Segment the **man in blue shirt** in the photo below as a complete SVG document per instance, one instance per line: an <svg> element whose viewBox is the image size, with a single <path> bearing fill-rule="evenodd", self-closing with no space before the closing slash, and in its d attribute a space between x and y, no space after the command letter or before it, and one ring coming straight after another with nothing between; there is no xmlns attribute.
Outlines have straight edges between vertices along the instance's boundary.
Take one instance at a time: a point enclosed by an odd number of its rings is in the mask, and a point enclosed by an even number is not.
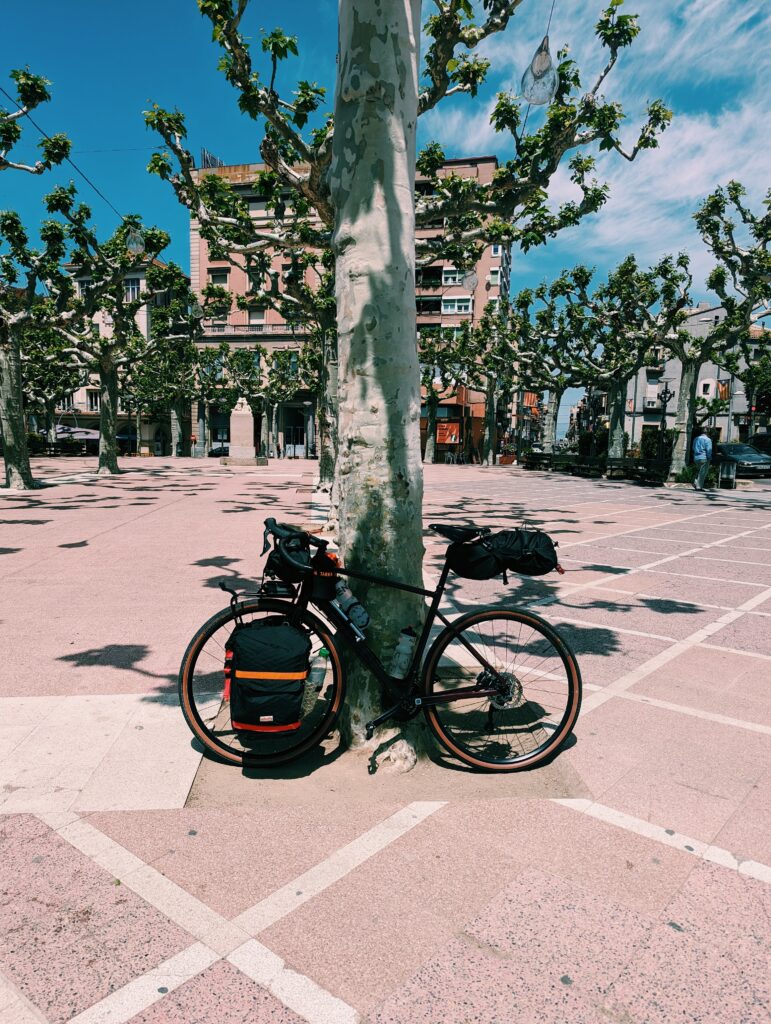
<svg viewBox="0 0 771 1024"><path fill-rule="evenodd" d="M712 455L712 441L704 431L702 427L696 427L692 447L693 458L697 473L692 485L696 491L702 491L709 471Z"/></svg>

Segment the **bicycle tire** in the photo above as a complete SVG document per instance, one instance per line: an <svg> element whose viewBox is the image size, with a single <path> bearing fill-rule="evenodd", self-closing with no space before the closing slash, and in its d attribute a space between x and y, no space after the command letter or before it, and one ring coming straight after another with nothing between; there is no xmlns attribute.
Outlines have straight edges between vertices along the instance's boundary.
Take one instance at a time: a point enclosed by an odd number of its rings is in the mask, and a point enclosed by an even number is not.
<svg viewBox="0 0 771 1024"><path fill-rule="evenodd" d="M468 697L423 707L430 729L445 749L465 763L480 770L495 772L512 772L532 768L550 759L559 749L570 734L578 717L581 701L581 679L579 667L571 650L552 626L530 611L487 610L464 615L442 631L429 649L422 674L421 688L424 698L451 694L454 688L466 687L484 671L463 644L461 638L479 645L479 650L489 660L501 661L502 644L499 628L505 624L505 637L508 644L511 627L511 646L521 647L524 656L515 673L513 663L496 667L509 695L508 703L503 692L494 708L491 698ZM564 685L564 710L546 714L548 709L534 699L538 693L543 701L551 690L557 699L560 685ZM538 728L542 733L531 750L524 749L526 734L536 735ZM499 622L498 632L491 630L487 639L483 637L481 625ZM490 738L486 748L472 745L473 735ZM552 658L551 671L538 667ZM521 644L523 628L529 630L525 645ZM512 741L518 737L520 750L514 749ZM560 679L559 664L564 669L564 680ZM535 665L526 663L536 657L540 660ZM512 632L515 626L519 628L515 639Z"/></svg>
<svg viewBox="0 0 771 1024"><path fill-rule="evenodd" d="M203 718L197 702L195 690L199 677L205 680L201 694L209 699L207 713L214 723L229 720L225 700L209 687L223 684L224 644L216 639L215 654L208 652L215 661L217 647L221 648L219 676L212 665L207 673L204 667L196 678L199 657L210 642L238 618L253 620L260 614L289 616L291 608L285 601L262 598L239 602L235 609L228 607L217 613L204 623L190 641L183 657L178 678L180 706L189 728L210 754L229 764L250 767L271 767L295 760L319 744L334 729L345 699L346 681L338 650L326 625L314 615L306 610L299 614L299 623L317 636L316 651L322 646L328 651L329 661L327 672L332 676L323 683L324 707L314 708L316 723L296 733L258 734L249 737L250 747L245 747L233 729L221 729L219 737ZM227 734L233 734L232 745L222 739ZM315 705L323 699L319 696Z"/></svg>

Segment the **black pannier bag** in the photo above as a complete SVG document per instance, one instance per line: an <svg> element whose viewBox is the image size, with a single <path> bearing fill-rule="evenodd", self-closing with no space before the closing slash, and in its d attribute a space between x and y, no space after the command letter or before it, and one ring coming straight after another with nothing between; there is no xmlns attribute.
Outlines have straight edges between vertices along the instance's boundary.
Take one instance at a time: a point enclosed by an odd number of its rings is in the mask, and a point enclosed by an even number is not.
<svg viewBox="0 0 771 1024"><path fill-rule="evenodd" d="M491 552L499 561L503 569L523 575L532 576L544 575L558 568L558 558L554 543L546 533L539 530L518 529L510 531L502 531L485 538L485 543Z"/></svg>
<svg viewBox="0 0 771 1024"><path fill-rule="evenodd" d="M305 682L309 673L311 642L305 633L279 615L235 628L228 642L225 661L226 698L229 692L231 720L234 729L250 732L283 732L299 728L301 716Z"/></svg>
<svg viewBox="0 0 771 1024"><path fill-rule="evenodd" d="M534 576L543 575L559 567L554 543L547 534L538 530L517 529L512 531L502 531L468 543L451 543L446 552L450 569L461 577L479 580L490 579L510 571L523 575Z"/></svg>

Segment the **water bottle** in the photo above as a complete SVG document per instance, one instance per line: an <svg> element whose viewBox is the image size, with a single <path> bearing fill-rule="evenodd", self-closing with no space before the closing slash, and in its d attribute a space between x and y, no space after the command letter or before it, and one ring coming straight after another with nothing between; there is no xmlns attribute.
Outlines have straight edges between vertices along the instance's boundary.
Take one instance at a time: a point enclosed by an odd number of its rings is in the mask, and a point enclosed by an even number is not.
<svg viewBox="0 0 771 1024"><path fill-rule="evenodd" d="M411 626L401 630L397 644L393 652L389 668L389 674L396 678L404 678L410 666L417 638L414 630Z"/></svg>
<svg viewBox="0 0 771 1024"><path fill-rule="evenodd" d="M321 691L324 685L326 678L329 655L328 649L322 647L312 662L309 677L309 685L312 690L317 693Z"/></svg>
<svg viewBox="0 0 771 1024"><path fill-rule="evenodd" d="M370 618L365 608L357 599L343 579L338 579L336 586L336 603L342 611L358 629L363 630L369 625Z"/></svg>

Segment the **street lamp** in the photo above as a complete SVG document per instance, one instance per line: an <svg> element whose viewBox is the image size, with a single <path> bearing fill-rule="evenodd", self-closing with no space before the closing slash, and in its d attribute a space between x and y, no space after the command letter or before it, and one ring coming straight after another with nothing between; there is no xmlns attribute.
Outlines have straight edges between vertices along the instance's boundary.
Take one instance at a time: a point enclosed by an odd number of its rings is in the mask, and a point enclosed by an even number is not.
<svg viewBox="0 0 771 1024"><path fill-rule="evenodd" d="M675 392L670 389L670 385L671 377L662 377L659 383L663 384L663 388L658 392L658 399L661 403L661 424L658 430L658 457L659 463L663 458L663 442L667 434L667 408L672 400L675 396Z"/></svg>

